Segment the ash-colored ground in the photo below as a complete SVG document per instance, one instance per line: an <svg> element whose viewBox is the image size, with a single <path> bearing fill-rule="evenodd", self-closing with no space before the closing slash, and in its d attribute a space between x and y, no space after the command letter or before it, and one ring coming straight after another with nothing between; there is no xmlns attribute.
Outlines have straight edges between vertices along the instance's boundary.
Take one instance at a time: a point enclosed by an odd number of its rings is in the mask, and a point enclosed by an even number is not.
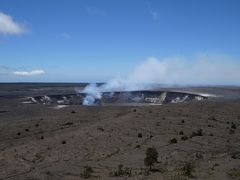
<svg viewBox="0 0 240 180"><path fill-rule="evenodd" d="M0 102L0 179L84 179L84 167L88 166L92 168L89 179L189 179L240 179L240 100L229 99L220 101L207 100L196 102L173 104L158 106L142 106L138 107L128 106L112 106L98 107L72 106L56 109L52 105L30 104L20 104L17 99L2 98ZM159 153L158 162L154 167L155 171L147 173L147 168L144 164L145 152L148 147L155 147ZM120 164L131 169L131 176L113 176ZM192 176L188 177L183 173L183 166L190 161L192 165ZM189 137L200 128L202 132L202 136ZM174 137L178 143L169 143ZM183 136L188 138L183 140Z"/></svg>

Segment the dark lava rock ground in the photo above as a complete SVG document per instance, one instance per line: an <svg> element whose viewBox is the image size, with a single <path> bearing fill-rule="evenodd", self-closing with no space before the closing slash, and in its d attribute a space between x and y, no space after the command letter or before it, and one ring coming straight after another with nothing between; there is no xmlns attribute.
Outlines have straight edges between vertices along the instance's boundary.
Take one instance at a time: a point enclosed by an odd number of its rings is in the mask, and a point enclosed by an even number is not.
<svg viewBox="0 0 240 180"><path fill-rule="evenodd" d="M231 99L222 101L203 100L205 101L163 105L161 106L142 106L138 107L128 106L111 106L99 107L71 106L60 109L54 109L51 105L31 104L21 104L16 100L7 98L0 100L0 179L82 179L86 178L93 179L165 179L173 180L182 179L240 179L240 100ZM154 166L154 171L148 173L148 169L144 164L145 153L148 147L155 147L158 153L158 162ZM122 163L123 167L120 174L117 167Z"/></svg>

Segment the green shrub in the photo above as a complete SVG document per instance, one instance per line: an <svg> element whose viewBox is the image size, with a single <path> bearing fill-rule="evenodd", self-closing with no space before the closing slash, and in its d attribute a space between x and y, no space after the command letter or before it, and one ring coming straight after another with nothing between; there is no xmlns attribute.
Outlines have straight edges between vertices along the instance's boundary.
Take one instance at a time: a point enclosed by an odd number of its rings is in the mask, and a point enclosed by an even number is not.
<svg viewBox="0 0 240 180"><path fill-rule="evenodd" d="M177 139L175 138L173 138L169 140L169 143L172 144L176 144L177 143Z"/></svg>
<svg viewBox="0 0 240 180"><path fill-rule="evenodd" d="M185 135L181 137L181 141L182 140L184 141L188 139L188 136Z"/></svg>
<svg viewBox="0 0 240 180"><path fill-rule="evenodd" d="M236 123L235 125L232 121L231 127L232 129L236 129Z"/></svg>
<svg viewBox="0 0 240 180"><path fill-rule="evenodd" d="M118 168L112 173L112 175L117 177L126 176L130 177L132 175L131 168L125 167L124 169L122 164L120 164L119 166L118 164Z"/></svg>
<svg viewBox="0 0 240 180"><path fill-rule="evenodd" d="M93 172L93 169L91 167L87 166L85 166L84 169L82 176L84 178L90 178Z"/></svg>
<svg viewBox="0 0 240 180"><path fill-rule="evenodd" d="M184 175L188 177L192 177L192 172L193 172L195 167L193 163L191 162L186 162L183 167L182 170Z"/></svg>
<svg viewBox="0 0 240 180"><path fill-rule="evenodd" d="M179 135L184 135L183 131L181 130L179 133Z"/></svg>
<svg viewBox="0 0 240 180"><path fill-rule="evenodd" d="M146 153L146 157L144 158L144 162L145 166L149 166L149 170L151 171L152 170L152 166L156 163L158 162L158 154L157 150L153 147L147 149L145 155Z"/></svg>
<svg viewBox="0 0 240 180"><path fill-rule="evenodd" d="M240 178L240 169L233 169L229 172L228 173L228 174L231 178L238 179Z"/></svg>

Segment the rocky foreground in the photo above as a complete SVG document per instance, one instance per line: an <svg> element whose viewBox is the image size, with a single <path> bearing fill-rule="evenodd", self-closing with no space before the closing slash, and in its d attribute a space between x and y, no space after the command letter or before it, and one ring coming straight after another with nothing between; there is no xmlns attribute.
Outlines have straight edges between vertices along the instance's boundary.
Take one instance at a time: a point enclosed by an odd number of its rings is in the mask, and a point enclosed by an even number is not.
<svg viewBox="0 0 240 180"><path fill-rule="evenodd" d="M14 103L10 101L0 101L0 179L82 179L86 178L93 179L190 179L240 179L240 101L234 100L218 101L220 102L205 100L205 101L171 104L159 106L123 107L119 106L95 107L71 106L60 109L55 109L50 105ZM154 164L151 171L144 164L145 153L148 147L155 147L158 153L158 162Z"/></svg>

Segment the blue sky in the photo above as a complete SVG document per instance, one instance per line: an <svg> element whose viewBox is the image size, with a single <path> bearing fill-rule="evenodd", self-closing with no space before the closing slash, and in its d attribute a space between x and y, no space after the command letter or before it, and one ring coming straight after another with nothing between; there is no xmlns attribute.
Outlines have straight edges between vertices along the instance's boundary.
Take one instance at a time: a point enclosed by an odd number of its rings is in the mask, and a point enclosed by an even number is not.
<svg viewBox="0 0 240 180"><path fill-rule="evenodd" d="M124 76L129 73L146 59L150 57L164 58L169 57L181 57L191 64L199 54L215 54L231 57L230 63L235 63L239 66L240 48L240 1L236 0L113 0L42 0L38 1L28 0L0 0L0 82L14 82L37 81L60 82L100 82L108 80L115 76ZM3 22L5 26L1 28L1 17Z"/></svg>

